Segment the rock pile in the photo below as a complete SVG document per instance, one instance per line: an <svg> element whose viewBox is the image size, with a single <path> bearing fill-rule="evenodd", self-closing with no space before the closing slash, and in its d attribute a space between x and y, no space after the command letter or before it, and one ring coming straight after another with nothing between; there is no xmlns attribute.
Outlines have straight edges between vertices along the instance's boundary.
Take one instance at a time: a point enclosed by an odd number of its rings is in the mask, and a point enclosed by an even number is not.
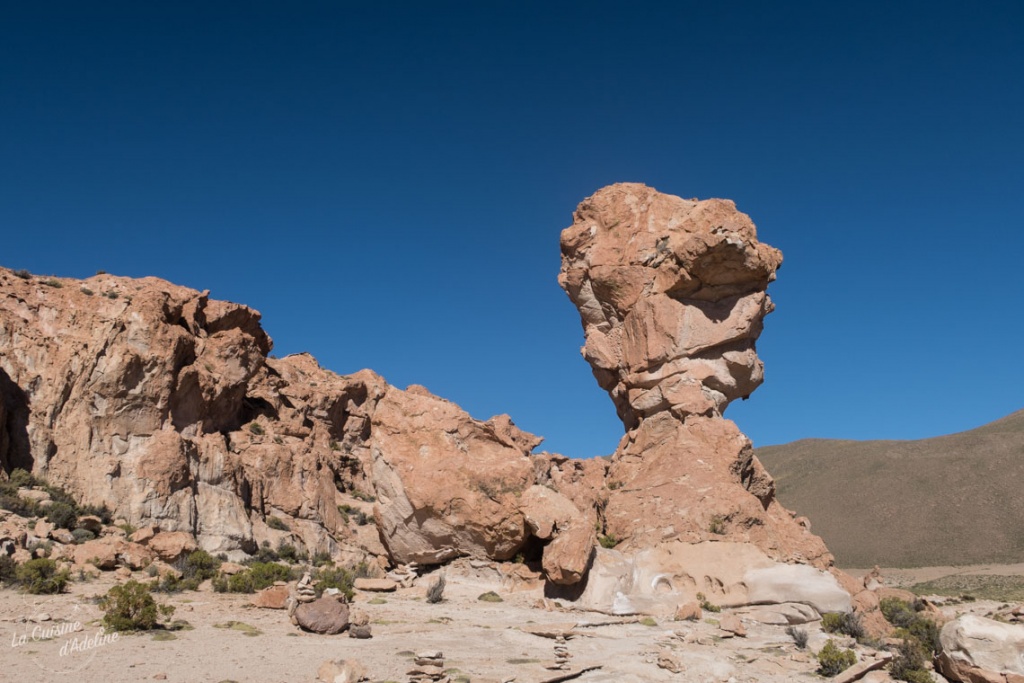
<svg viewBox="0 0 1024 683"><path fill-rule="evenodd" d="M555 638L554 653L554 663L545 665L545 668L552 670L569 670L569 660L573 657L569 650L565 636L560 635Z"/></svg>
<svg viewBox="0 0 1024 683"><path fill-rule="evenodd" d="M449 683L450 678L445 674L444 665L444 657L442 651L425 651L416 654L414 660L414 668L408 671L409 683Z"/></svg>

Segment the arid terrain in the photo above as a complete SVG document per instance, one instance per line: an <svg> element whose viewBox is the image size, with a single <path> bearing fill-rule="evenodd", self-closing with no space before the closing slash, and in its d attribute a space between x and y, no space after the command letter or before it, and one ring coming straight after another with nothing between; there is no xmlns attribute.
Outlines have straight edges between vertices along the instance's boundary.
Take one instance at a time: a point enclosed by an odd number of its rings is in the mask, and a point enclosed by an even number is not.
<svg viewBox="0 0 1024 683"><path fill-rule="evenodd" d="M704 613L699 621L621 617L564 608L534 591L505 593L497 572L491 568L474 569L465 561L450 569L445 601L434 606L423 601L424 588L414 587L387 594L359 593L353 605L369 614L373 637L368 640L305 633L291 624L283 611L252 607L248 596L217 594L207 589L159 598L178 607L174 616L188 621L188 630L127 635L89 651L61 656L60 651L70 639L97 633L100 612L90 598L103 593L113 582L112 574L92 582L72 584L71 592L58 596L31 596L8 590L0 592L0 632L3 636L1 680L21 683L70 680L97 683L146 680L275 683L316 680L317 668L327 659L352 659L363 665L370 681L408 681L415 653L440 649L451 681L538 683L594 666L577 680L590 682L721 681L780 683L795 680L820 680L812 654L795 646L784 625L758 623L772 614L770 606ZM554 639L531 633L546 628L552 633L569 631L570 669L552 672ZM53 627L63 621L80 621L83 630L41 641L31 639L34 627ZM1001 602L980 600L944 608L945 614L997 612ZM829 636L816 621L803 625L810 635L809 649L816 652ZM739 638L718 628L724 616L738 615L747 635ZM678 674L657 664L667 654L684 667ZM854 646L862 662L879 653L874 647ZM477 599L488 591L498 592L505 602L491 604ZM29 633L29 643L12 648L11 638Z"/></svg>
<svg viewBox="0 0 1024 683"><path fill-rule="evenodd" d="M1024 475L1024 411L1020 411L967 432L914 441L847 441L823 439L807 439L783 445L757 448L758 455L775 477L781 502L813 520L813 531L823 537L841 566L890 566L913 567L1018 562L1024 555L1024 497L1019 494Z"/></svg>

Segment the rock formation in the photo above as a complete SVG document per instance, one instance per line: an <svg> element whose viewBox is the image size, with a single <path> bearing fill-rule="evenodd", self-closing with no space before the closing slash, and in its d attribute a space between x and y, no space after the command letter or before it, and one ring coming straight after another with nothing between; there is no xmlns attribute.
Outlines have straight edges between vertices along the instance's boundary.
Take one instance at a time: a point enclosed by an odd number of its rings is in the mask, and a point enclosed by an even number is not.
<svg viewBox="0 0 1024 683"><path fill-rule="evenodd" d="M311 356L267 357L273 345L254 310L153 278L134 280L104 274L85 280L23 277L0 268L0 459L4 473L21 466L68 490L82 504L103 505L130 524L190 534L208 551L253 552L261 543L287 543L353 560L372 555L398 563L437 564L463 555L500 560L512 559L533 538L539 550L551 547L543 561L552 582L569 583L581 579L594 541L593 484L581 491L582 511L559 493L559 518L539 528L526 521L537 517L535 497L521 495L539 483L564 480L570 491L587 471L603 479L604 464L573 464L558 456L530 455L541 439L517 429L506 415L482 422L418 386L400 391L369 370L342 377L321 368ZM376 520L374 527L358 523L367 516Z"/></svg>
<svg viewBox="0 0 1024 683"><path fill-rule="evenodd" d="M794 590L785 562L826 568L831 559L824 545L775 501L773 483L734 424L720 416L731 400L748 395L763 379L754 344L771 304L765 291L782 258L778 251L757 242L754 225L728 201L685 201L633 183L607 187L579 205L573 226L563 231L561 283L580 310L586 336L585 354L628 430L612 458L581 461L534 451L542 440L517 428L506 415L480 421L421 387L399 390L368 369L344 377L325 370L305 353L276 359L257 311L153 278L135 280L104 274L80 281L0 271L0 478L20 466L64 488L83 504L102 505L135 527L147 527L148 551L171 561L193 546L240 557L261 545L286 543L346 561L369 559L382 568L441 564L458 557L536 562L549 584L568 586L604 610L624 596L633 611L653 601L669 611L701 592L723 604L742 604L754 586L775 598L799 593L806 605L842 609L845 594L826 573L801 574Z"/></svg>
<svg viewBox="0 0 1024 683"><path fill-rule="evenodd" d="M606 187L578 205L573 224L561 233L562 265L559 281L579 310L587 342L582 351L601 387L609 392L627 432L611 459L604 519L606 537L620 542L616 549L650 558L652 548L663 547L667 557L695 557L692 549L668 547L726 541L751 545L761 552L754 559L744 550L742 563L718 574L735 574L740 565L754 572L776 562L803 562L825 569L832 561L823 543L775 501L773 481L754 456L750 441L721 414L732 400L749 395L763 381L763 369L754 347L765 317L773 308L765 290L782 260L780 252L757 241L754 224L728 200L684 200L636 183ZM728 600L729 588L707 567L694 576L671 563L660 568L680 574L672 589L680 590L695 583Z"/></svg>

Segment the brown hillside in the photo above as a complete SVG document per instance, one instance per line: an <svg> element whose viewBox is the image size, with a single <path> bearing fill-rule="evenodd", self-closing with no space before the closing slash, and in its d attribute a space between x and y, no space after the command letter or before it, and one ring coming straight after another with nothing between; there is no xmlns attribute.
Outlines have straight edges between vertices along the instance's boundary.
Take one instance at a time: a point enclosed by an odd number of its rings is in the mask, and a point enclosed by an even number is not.
<svg viewBox="0 0 1024 683"><path fill-rule="evenodd" d="M757 449L757 455L776 478L780 502L813 520L813 530L824 538L840 566L855 567L878 565L902 567L1024 561L1024 409L990 424L962 433L914 441L855 441L811 439Z"/></svg>

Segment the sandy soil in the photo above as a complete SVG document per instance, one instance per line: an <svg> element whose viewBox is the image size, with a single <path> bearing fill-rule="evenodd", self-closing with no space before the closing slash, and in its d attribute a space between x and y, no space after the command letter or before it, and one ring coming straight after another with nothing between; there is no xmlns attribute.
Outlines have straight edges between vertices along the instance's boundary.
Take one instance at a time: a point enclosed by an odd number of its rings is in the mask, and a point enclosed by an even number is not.
<svg viewBox="0 0 1024 683"><path fill-rule="evenodd" d="M880 570L886 584L896 587L909 587L916 584L934 580L949 576L973 575L1018 576L1024 576L1024 563L1016 564L985 564L962 566L945 566L914 568L881 568ZM843 570L854 576L861 577L868 573L872 569L854 568Z"/></svg>
<svg viewBox="0 0 1024 683"><path fill-rule="evenodd" d="M611 617L597 613L562 610L533 592L505 593L496 577L451 570L443 604L431 605L423 601L424 588L415 587L384 595L358 593L353 603L370 615L374 638L367 640L304 633L291 624L285 612L251 607L248 596L219 594L204 590L157 598L176 606L175 618L188 620L193 630L125 635L83 651L69 652L74 643L97 637L101 612L90 598L103 594L115 582L110 574L91 582L73 584L69 593L58 596L31 596L10 590L0 591L0 681L78 681L101 683L160 680L176 682L315 682L317 667L326 659L351 658L364 665L371 681L407 681L414 651L441 650L453 681L539 683L560 674L544 667L553 662L554 640L524 632L520 627L577 622L577 635L568 641L572 669L601 666L575 680L585 682L721 681L778 683L815 677L812 656L797 649L783 627L743 620L748 632L746 638L729 637L717 627L722 615L706 612L701 622L660 621L650 626L633 617ZM670 653L684 663L685 671L677 675L657 666L659 653ZM817 650L827 639L816 622L803 626L809 633L811 650ZM482 603L476 597L491 589L505 597L502 603ZM252 628L252 632L221 627L234 620ZM858 648L859 657L870 656L872 651Z"/></svg>

